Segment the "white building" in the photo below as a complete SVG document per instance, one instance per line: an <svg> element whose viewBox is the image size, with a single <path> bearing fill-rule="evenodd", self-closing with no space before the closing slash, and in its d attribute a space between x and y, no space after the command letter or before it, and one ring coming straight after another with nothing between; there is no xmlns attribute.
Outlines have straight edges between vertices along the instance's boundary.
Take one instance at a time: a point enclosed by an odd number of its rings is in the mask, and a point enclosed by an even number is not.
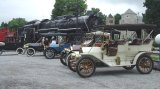
<svg viewBox="0 0 160 89"><path fill-rule="evenodd" d="M121 15L121 19L119 23L122 24L143 24L142 19L142 17L137 15L137 14L130 9L128 9L125 13Z"/></svg>
<svg viewBox="0 0 160 89"><path fill-rule="evenodd" d="M106 25L114 25L115 23L115 19L110 13L108 17L106 17Z"/></svg>

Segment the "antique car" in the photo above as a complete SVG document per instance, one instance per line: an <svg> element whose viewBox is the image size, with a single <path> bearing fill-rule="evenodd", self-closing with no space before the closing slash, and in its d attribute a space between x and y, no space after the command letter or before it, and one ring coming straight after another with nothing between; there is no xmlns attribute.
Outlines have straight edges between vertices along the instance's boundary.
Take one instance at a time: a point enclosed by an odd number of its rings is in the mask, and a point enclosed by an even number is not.
<svg viewBox="0 0 160 89"><path fill-rule="evenodd" d="M25 48L24 53L26 52L27 56L34 56L36 52L43 52L44 50L44 46L40 43L28 43L24 45L24 50Z"/></svg>
<svg viewBox="0 0 160 89"><path fill-rule="evenodd" d="M79 53L79 51L80 51L82 46L85 47L100 46L101 46L103 42L102 43L102 39L104 39L105 37L106 40L110 38L111 36L109 32L95 31L96 32L86 33L86 34L83 39L84 39L84 42L82 44L78 45L72 45L70 49L64 49L61 54L60 60L62 64L69 67L69 69L70 69L75 72L75 69L71 67L72 63L67 61L70 61L71 52L72 53ZM117 35L118 34L120 33L116 31ZM73 63L74 61L71 60ZM115 30L114 33L115 35ZM95 41L96 39L96 43ZM112 33L113 35L113 32Z"/></svg>
<svg viewBox="0 0 160 89"><path fill-rule="evenodd" d="M100 31L92 32L94 35L95 36L91 39L94 40L92 44L93 45L83 45L80 47L101 47L103 44L103 42L108 41L110 39L119 39L120 32L115 30L111 30L113 31L108 31L104 32ZM76 72L76 64L74 63L78 60L73 60L71 57L72 54L79 54L81 50L81 48L79 48L79 50L74 51L74 50L70 52L71 53L67 56L66 61L68 67L71 71ZM83 43L85 44L89 42L87 41L85 42ZM99 65L103 65L102 62L101 64L97 64Z"/></svg>
<svg viewBox="0 0 160 89"><path fill-rule="evenodd" d="M97 66L95 66L99 63L105 64L105 66L112 67L122 67L126 69L127 70L131 70L136 66L138 72L144 74L149 74L152 70L153 66L153 62L151 57L149 56L152 54L152 50L153 38L152 40L153 35L152 34L154 30L156 27L155 25L147 24L124 24L122 25L110 25L104 26L104 30L108 30L108 28L116 29L117 30L121 32L120 39L118 40L112 40L112 39L107 41L100 46L102 47L84 47L80 48L83 49L78 53L80 54L72 53L71 55L71 59L76 61L74 62L76 70L79 76L84 77L89 77L93 75L95 71Z"/></svg>
<svg viewBox="0 0 160 89"><path fill-rule="evenodd" d="M70 48L71 44L69 43L62 43L60 44L51 45L46 49L45 49L44 53L46 58L48 59L52 59L56 57L55 56L58 54L62 54L60 53L66 48Z"/></svg>
<svg viewBox="0 0 160 89"><path fill-rule="evenodd" d="M91 46L94 42L94 37L93 39L94 35L93 33L86 33L84 37L81 39L84 39L84 42L81 44L72 45L70 48L66 48L61 52L60 61L63 65L67 66L68 63L67 60L71 53L75 52L79 52L81 46Z"/></svg>
<svg viewBox="0 0 160 89"><path fill-rule="evenodd" d="M24 47L20 47L16 49L17 54L23 54L21 55L27 54L27 56L33 56L37 53L35 52L43 52L44 55L44 49L46 48L42 42L42 40L43 38L47 38L48 39L48 37L44 37L40 37L38 41L34 43L27 43L22 46ZM50 41L48 41L48 42L49 42Z"/></svg>
<svg viewBox="0 0 160 89"><path fill-rule="evenodd" d="M58 29L57 32L53 32L45 33L42 35L46 34L44 35L55 37L56 39L56 44L52 44L51 46L51 43L47 49L45 49L44 53L46 58L48 59L52 59L56 57L55 56L59 54L60 55L62 51L66 48L68 48L68 50L71 46L72 43L73 45L75 41L75 43L79 42L79 44L81 40L75 40L80 38L84 35L81 33L74 32L80 30L80 28L70 28L68 29Z"/></svg>

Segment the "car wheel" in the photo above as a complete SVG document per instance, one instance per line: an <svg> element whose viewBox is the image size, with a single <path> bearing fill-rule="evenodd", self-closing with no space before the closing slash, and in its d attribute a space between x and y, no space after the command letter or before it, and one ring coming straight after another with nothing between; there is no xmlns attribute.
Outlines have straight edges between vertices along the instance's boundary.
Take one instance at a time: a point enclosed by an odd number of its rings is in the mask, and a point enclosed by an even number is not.
<svg viewBox="0 0 160 89"><path fill-rule="evenodd" d="M43 52L43 56L45 56L45 50L41 51Z"/></svg>
<svg viewBox="0 0 160 89"><path fill-rule="evenodd" d="M68 64L67 62L68 66L68 67L71 71L76 72L76 64L77 60L73 58L71 58L71 54L69 55L68 56L67 60Z"/></svg>
<svg viewBox="0 0 160 89"><path fill-rule="evenodd" d="M153 62L150 56L146 55L143 55L139 57L136 63L136 67L138 71L139 72L143 74L148 74L152 71L153 67Z"/></svg>
<svg viewBox="0 0 160 89"><path fill-rule="evenodd" d="M130 66L123 66L124 69L128 70L132 70L135 66L136 65L132 65Z"/></svg>
<svg viewBox="0 0 160 89"><path fill-rule="evenodd" d="M16 51L17 54L23 54L24 53L24 49L20 47L21 48L17 48Z"/></svg>
<svg viewBox="0 0 160 89"><path fill-rule="evenodd" d="M27 56L34 56L35 54L35 49L33 48L28 48L27 51Z"/></svg>
<svg viewBox="0 0 160 89"><path fill-rule="evenodd" d="M50 48L49 48L45 50L45 57L48 59L53 59L55 57L55 53L56 53L54 49Z"/></svg>
<svg viewBox="0 0 160 89"><path fill-rule="evenodd" d="M3 52L0 48L0 54L1 56Z"/></svg>
<svg viewBox="0 0 160 89"><path fill-rule="evenodd" d="M76 66L76 70L79 76L84 78L92 76L94 74L95 70L96 69L95 64L93 60L91 58L85 57L86 58L81 58L78 62Z"/></svg>
<svg viewBox="0 0 160 89"><path fill-rule="evenodd" d="M66 61L67 54L66 53L62 53L64 54L61 54L60 58L60 62L64 65L67 66Z"/></svg>

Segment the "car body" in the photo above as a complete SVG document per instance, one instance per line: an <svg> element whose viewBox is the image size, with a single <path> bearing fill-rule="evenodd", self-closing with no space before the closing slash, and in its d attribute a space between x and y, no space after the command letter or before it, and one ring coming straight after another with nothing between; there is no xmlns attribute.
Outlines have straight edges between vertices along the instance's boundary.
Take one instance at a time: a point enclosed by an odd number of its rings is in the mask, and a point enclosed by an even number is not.
<svg viewBox="0 0 160 89"><path fill-rule="evenodd" d="M15 51L17 51L17 53L24 54L26 53L28 57L29 56L33 56L37 53L35 52L43 52L44 50L44 46L40 43L28 43L24 45L23 48L19 48ZM21 53L21 52L22 52L23 53Z"/></svg>
<svg viewBox="0 0 160 89"><path fill-rule="evenodd" d="M136 65L137 70L141 73L143 74L147 74L151 72L153 67L153 62L150 56L151 53L152 55L152 47L153 41L152 36L153 30L155 27L155 25L148 25L142 24L144 25L138 24L132 25L128 24L126 25L119 25L105 26L104 29L112 28L116 29L120 31L126 32L124 37L123 35L122 37L121 35L122 39L114 40L111 39L107 41L100 47L84 47L80 48L82 49L80 53L78 54L72 53L71 58L73 59L71 60L76 60L74 63L76 70L77 73L82 77L89 77L93 75L95 71L96 67L96 64L100 62L101 63L106 65L104 66L113 67L123 67L128 70L130 70L134 68ZM130 41L130 37L133 39L131 43ZM132 37L133 32L135 35ZM128 33L132 32L131 33L131 34Z"/></svg>
<svg viewBox="0 0 160 89"><path fill-rule="evenodd" d="M56 58L54 57L58 54L62 54L60 53L66 48L70 48L71 44L69 43L64 43L60 44L57 44L51 45L47 48L46 48L44 52L45 56L47 59L51 59Z"/></svg>

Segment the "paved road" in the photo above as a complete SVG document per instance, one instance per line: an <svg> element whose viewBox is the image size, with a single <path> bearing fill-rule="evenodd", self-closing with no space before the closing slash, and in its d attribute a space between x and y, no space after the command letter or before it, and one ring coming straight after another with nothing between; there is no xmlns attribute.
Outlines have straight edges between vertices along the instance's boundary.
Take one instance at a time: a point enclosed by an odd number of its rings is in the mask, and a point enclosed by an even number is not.
<svg viewBox="0 0 160 89"><path fill-rule="evenodd" d="M72 72L66 67L62 65L59 61L59 59L48 60L43 57L40 53L37 55L33 57L28 57L24 55L17 55L16 56L14 52L7 52L0 56L0 89L160 89L160 71L156 71L154 70L151 74L145 75L139 74L134 68L132 71L128 71L122 68L97 68L95 73L92 77L88 78L80 78L76 73Z"/></svg>

